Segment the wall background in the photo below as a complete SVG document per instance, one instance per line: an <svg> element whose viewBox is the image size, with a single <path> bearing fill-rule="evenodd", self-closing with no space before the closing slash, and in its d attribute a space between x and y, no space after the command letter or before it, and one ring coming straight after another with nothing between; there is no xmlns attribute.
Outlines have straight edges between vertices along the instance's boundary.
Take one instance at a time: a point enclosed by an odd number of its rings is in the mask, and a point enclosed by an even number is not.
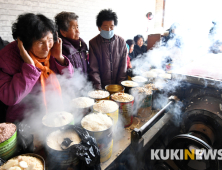
<svg viewBox="0 0 222 170"><path fill-rule="evenodd" d="M167 29L175 22L177 22L183 25L184 27L193 29L195 27L199 33L199 31L201 31L210 25L211 27L212 25L212 21L216 21L221 22L222 20L221 18L222 12L221 8L222 2L221 0L205 0L207 1L201 0L165 0L165 11L164 24L164 28Z"/></svg>
<svg viewBox="0 0 222 170"><path fill-rule="evenodd" d="M148 24L147 20L145 16L147 12L155 12L155 0L107 0L0 0L0 35L4 40L13 41L11 34L11 25L16 19L18 15L27 12L37 13L41 13L53 20L55 15L60 12L63 11L75 12L79 17L80 36L88 45L88 41L94 37L99 33L98 28L96 26L96 16L100 10L109 8L117 13L119 23L115 29L115 34L122 36L125 40L129 39L133 39L134 35L141 34L146 37L148 34L147 30ZM153 24L149 24L150 30L152 30Z"/></svg>

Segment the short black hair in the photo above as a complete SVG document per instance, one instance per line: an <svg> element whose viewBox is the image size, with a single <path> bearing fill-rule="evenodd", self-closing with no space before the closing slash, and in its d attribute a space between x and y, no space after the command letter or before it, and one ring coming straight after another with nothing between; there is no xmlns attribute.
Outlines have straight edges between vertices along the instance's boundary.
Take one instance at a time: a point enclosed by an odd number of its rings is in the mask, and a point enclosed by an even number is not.
<svg viewBox="0 0 222 170"><path fill-rule="evenodd" d="M136 35L134 38L135 43L137 44L137 41L141 38L142 38L144 42L144 39L142 35Z"/></svg>
<svg viewBox="0 0 222 170"><path fill-rule="evenodd" d="M118 22L118 19L116 13L114 12L110 9L106 10L108 9L103 9L105 10L100 11L96 18L96 23L97 27L101 27L103 23L103 21L112 21L112 20L114 21L114 25L117 26Z"/></svg>
<svg viewBox="0 0 222 170"><path fill-rule="evenodd" d="M42 38L49 32L51 32L53 35L53 39L55 43L57 40L57 32L56 34L57 29L55 24L53 21L41 14L26 13L24 14L19 15L15 23L13 23L12 28L12 35L15 40L18 38L22 41L25 49L29 51L32 46L33 42Z"/></svg>
<svg viewBox="0 0 222 170"><path fill-rule="evenodd" d="M130 39L129 38L126 42L129 46L130 47L135 44L134 40Z"/></svg>
<svg viewBox="0 0 222 170"><path fill-rule="evenodd" d="M78 15L74 14L76 13L70 12L66 12L64 11L60 13L55 16L55 22L58 27L58 30L68 31L68 29L70 25L69 25L72 20L76 20L78 19ZM60 31L59 32L60 34Z"/></svg>

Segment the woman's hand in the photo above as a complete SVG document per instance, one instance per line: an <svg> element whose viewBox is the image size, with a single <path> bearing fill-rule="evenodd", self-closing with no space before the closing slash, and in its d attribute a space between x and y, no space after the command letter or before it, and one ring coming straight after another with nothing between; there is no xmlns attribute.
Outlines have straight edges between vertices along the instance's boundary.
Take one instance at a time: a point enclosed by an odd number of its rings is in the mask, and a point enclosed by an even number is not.
<svg viewBox="0 0 222 170"><path fill-rule="evenodd" d="M20 50L20 54L25 63L31 64L31 65L35 66L35 64L33 60L30 56L26 50L23 45L23 42L18 38L17 37L19 52Z"/></svg>
<svg viewBox="0 0 222 170"><path fill-rule="evenodd" d="M57 61L62 65L66 64L65 63L65 59L62 54L62 42L61 38L58 38L57 42L55 42L51 50L51 55L55 58L56 58Z"/></svg>

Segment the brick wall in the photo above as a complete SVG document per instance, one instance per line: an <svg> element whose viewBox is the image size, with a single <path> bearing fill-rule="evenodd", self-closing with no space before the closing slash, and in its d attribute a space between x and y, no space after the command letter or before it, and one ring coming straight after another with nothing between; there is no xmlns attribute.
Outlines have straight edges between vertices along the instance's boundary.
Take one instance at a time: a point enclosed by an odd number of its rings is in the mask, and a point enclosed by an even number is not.
<svg viewBox="0 0 222 170"><path fill-rule="evenodd" d="M147 12L155 12L155 0L137 0L139 1L131 0L47 0L49 1L43 0L0 0L0 35L4 40L13 41L11 34L11 25L16 19L18 15L27 12L37 13L41 13L52 19L53 19L56 14L62 11L66 11L75 12L79 17L80 37L84 39L88 44L88 41L99 33L98 29L96 26L96 16L101 9L110 8L114 10L117 13L119 20L118 26L115 29L115 33L121 36L125 39L133 38L137 34L147 35L146 29L147 25L145 16Z"/></svg>

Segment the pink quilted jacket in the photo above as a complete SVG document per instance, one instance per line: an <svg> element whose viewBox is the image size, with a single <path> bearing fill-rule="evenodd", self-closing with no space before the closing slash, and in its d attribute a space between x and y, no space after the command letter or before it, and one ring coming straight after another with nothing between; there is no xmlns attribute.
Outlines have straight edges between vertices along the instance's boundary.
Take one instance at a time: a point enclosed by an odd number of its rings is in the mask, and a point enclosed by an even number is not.
<svg viewBox="0 0 222 170"><path fill-rule="evenodd" d="M7 111L6 120L8 122L13 122L17 120L22 120L29 109L29 115L33 107L38 107L34 97L41 92L41 87L39 79L41 73L40 70L32 65L25 63L21 57L19 51L16 40L1 50L0 51L0 100L4 103L9 106ZM72 65L69 60L65 58L67 60L68 66L63 66L58 63L55 58L51 56L50 61L50 69L54 71L55 73L62 74L62 70L66 68L71 76L74 71Z"/></svg>

